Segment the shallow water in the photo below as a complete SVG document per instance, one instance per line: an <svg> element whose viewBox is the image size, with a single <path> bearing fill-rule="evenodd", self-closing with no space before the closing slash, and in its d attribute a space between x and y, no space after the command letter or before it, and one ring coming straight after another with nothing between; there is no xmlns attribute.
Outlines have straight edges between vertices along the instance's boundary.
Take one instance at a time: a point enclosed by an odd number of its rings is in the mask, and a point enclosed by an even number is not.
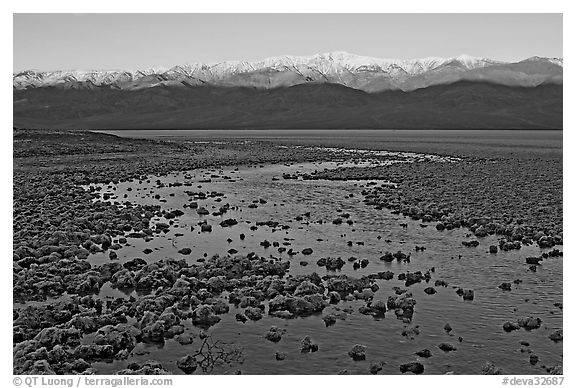
<svg viewBox="0 0 576 388"><path fill-rule="evenodd" d="M395 272L393 281L379 280L375 299L385 300L394 293L393 287L407 288L395 278L400 272L435 269L430 284L422 283L407 287L417 300L412 324L405 324L389 311L383 320L357 313L363 301L345 301L324 310L324 315L336 309L352 308L353 313L327 328L319 315L287 320L265 316L261 321L240 323L233 318L237 310L232 306L221 322L209 329L215 339L242 347L245 361L235 368L247 374L333 374L345 369L352 373L369 373L369 363L383 361L383 374L399 374L399 364L417 360L423 363L427 374L479 374L484 361L492 361L510 374L545 374L541 366L562 364L562 342L555 343L546 337L555 330L562 328L562 310L552 305L562 301L562 258L545 260L535 274L529 271L524 259L542 252L537 246L525 246L519 251L488 253L488 246L497 243L495 236L479 239L480 247L467 249L460 242L472 239L465 229L438 232L435 226L363 205L361 191L369 185L389 183L374 181L316 181L281 178L284 173L292 174L337 167L337 162L239 167L232 166L214 170L198 170L159 177L149 177L149 181L123 182L101 190L118 196L113 201L161 205L164 210L181 209L186 214L175 219L168 233L157 235L149 242L128 238L129 245L117 251L120 263L139 256L150 262L165 258L184 258L191 263L203 255L226 255L230 247L242 254L252 252L291 261L291 275L316 272L322 276L328 271L315 263L321 257L340 257L347 262L341 272L355 277L388 270ZM196 337L194 344L183 346L173 340L167 340L163 347L139 344L133 353L148 352L122 361L92 364L101 373L112 373L131 362L155 359L174 373L182 373L176 366L176 360L196 348L200 340ZM192 198L185 191L219 192L225 195L195 202L213 212L226 203L232 208L222 216L199 216L195 209L181 207ZM540 317L544 323L538 330L504 333L502 323L526 316ZM266 249L259 244L265 240L299 251L310 246L314 251L309 257L298 254L291 258L272 246ZM411 253L411 263L386 263L378 259L384 251ZM367 344L367 361L355 363L347 354L354 344ZM301 339L307 334L319 345L319 352L303 354L299 351ZM286 333L276 345L263 337L271 326L285 327ZM529 364L529 353L521 351L521 339L530 342L529 349L541 359L535 367ZM438 279L448 281L449 287L436 287L438 294L428 295L422 290ZM352 256L371 260L366 268L354 270L347 259ZM475 290L474 301L465 301L454 292L459 287ZM125 293L104 285L100 296L128 297ZM333 225L332 220L342 213L349 213L353 224ZM257 230L250 229L256 222L275 221L290 228L259 226ZM96 265L109 261L107 253L90 255L89 261ZM401 335L403 328L417 326L421 332L412 339ZM499 290L498 284L522 279L510 292ZM457 351L445 353L437 347L442 341L456 345ZM205 220L214 227L211 233L201 233L197 224ZM420 359L413 353L426 347L433 357ZM234 217L239 224L224 228L218 222ZM287 354L285 361L277 361L274 356L276 350ZM178 250L184 247L192 248L191 256L179 255ZM442 329L447 322L454 328L450 336ZM167 187L173 182L187 183L191 186ZM310 211L310 216L296 222L295 217ZM424 252L414 252L415 245L427 247ZM187 330L197 334L198 329L189 324ZM167 186L158 189L156 179ZM141 251L151 248L153 253L146 255ZM256 200L258 208L247 207ZM247 236L243 242L239 237L242 232ZM152 222L168 222L156 217ZM308 262L308 266L300 266L300 261Z"/></svg>

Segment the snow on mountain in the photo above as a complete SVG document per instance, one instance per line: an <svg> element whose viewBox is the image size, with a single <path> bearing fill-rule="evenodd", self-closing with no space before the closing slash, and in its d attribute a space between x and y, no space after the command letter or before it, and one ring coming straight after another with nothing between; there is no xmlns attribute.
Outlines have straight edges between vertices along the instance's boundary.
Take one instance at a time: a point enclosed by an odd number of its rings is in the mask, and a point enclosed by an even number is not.
<svg viewBox="0 0 576 388"><path fill-rule="evenodd" d="M103 70L39 71L29 70L13 74L13 88L18 89L53 86L61 87L71 83L77 84L86 83L117 88L133 88L150 87L160 85L189 85L210 84L232 86L273 87L280 85L285 86L305 82L328 82L341 84L372 92L390 89L400 89L409 90L423 83L415 80L427 79L424 85L444 82L448 80L460 79L460 73L509 63L465 55L450 58L430 57L419 59L383 59L357 55L340 51L305 56L284 56L272 57L253 62L241 61L229 61L207 64L201 63L178 65L168 69L155 67L147 69L131 70ZM547 61L550 66L563 66L563 60L559 58L546 58L535 57L525 60L534 62ZM284 73L292 75L277 79ZM258 76L250 77L251 73L258 73ZM437 77L440 72L443 76Z"/></svg>
<svg viewBox="0 0 576 388"><path fill-rule="evenodd" d="M548 61L561 67L563 67L563 58L546 58Z"/></svg>
<svg viewBox="0 0 576 388"><path fill-rule="evenodd" d="M535 56L528 58L521 62L548 62L558 66L563 67L563 58L550 58L544 57Z"/></svg>

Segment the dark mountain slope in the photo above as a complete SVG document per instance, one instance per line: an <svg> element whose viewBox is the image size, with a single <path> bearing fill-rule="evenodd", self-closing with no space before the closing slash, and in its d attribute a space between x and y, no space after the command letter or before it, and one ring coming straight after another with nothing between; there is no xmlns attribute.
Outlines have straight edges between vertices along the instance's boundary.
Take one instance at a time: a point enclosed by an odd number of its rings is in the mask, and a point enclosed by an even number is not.
<svg viewBox="0 0 576 388"><path fill-rule="evenodd" d="M451 84L434 86L409 92L395 90L372 94L336 84L310 83L290 87L264 90L260 89L235 87L193 86L178 88L162 86L130 91L107 88L80 89L41 88L14 91L14 126L30 127L106 129L219 128L457 128L542 128L562 129L562 85L547 84L529 88L505 86L482 82L461 81Z"/></svg>

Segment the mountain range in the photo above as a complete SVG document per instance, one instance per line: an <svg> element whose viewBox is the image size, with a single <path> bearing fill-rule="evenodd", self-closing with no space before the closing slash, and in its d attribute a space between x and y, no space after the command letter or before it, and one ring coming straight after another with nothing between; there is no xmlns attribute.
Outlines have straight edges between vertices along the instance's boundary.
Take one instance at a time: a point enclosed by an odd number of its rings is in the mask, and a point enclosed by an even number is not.
<svg viewBox="0 0 576 388"><path fill-rule="evenodd" d="M257 62L228 61L219 63L176 66L169 69L153 69L129 71L25 71L13 75L13 113L15 126L35 128L142 129L294 128L389 128L393 129L430 128L486 129L561 129L563 124L563 59L535 57L512 63L462 55L454 58L431 57L417 60L396 60L365 57L339 52L304 57L287 56L270 58Z"/></svg>
<svg viewBox="0 0 576 388"><path fill-rule="evenodd" d="M465 80L477 80L513 86L531 87L546 83L562 83L563 60L559 58L532 57L522 61L511 63L462 55L451 58L431 57L411 60L383 59L355 55L344 52L332 52L310 56L284 56L268 58L257 62L231 61L209 64L178 65L168 69L121 70L105 71L94 70L50 71L39 71L29 70L13 74L13 88L20 89L43 87L80 88L108 87L123 90L132 90L159 86L184 87L207 85L226 87L236 86L269 89L308 83L327 83L338 84L372 93L390 90L409 91L430 86Z"/></svg>

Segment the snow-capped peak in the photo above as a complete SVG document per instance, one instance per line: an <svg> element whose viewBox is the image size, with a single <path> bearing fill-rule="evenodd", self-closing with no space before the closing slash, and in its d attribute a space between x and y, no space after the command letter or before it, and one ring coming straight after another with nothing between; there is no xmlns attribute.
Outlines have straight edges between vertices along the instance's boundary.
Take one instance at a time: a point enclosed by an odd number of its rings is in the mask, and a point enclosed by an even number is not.
<svg viewBox="0 0 576 388"><path fill-rule="evenodd" d="M452 58L453 61L457 61L470 70L472 69L484 67L493 64L501 63L501 62L485 58L479 57L475 57L470 55L464 54L459 55L459 56Z"/></svg>

